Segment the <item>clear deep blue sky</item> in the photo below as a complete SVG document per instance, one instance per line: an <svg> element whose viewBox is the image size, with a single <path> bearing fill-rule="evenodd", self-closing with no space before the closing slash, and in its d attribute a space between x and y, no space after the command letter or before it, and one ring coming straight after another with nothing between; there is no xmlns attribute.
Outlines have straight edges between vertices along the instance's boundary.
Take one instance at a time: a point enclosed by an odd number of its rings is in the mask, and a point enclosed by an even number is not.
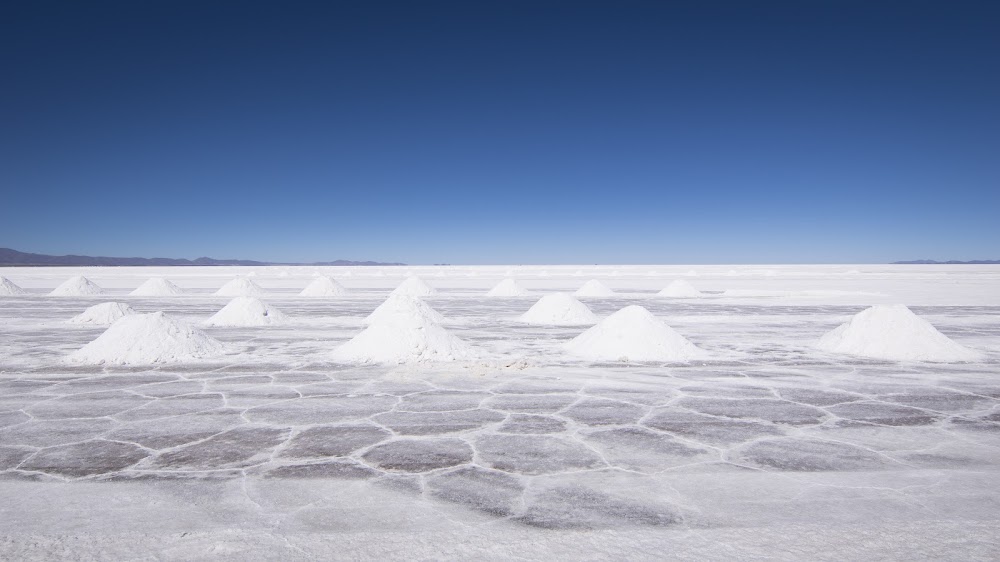
<svg viewBox="0 0 1000 562"><path fill-rule="evenodd" d="M919 258L953 259L1000 258L1000 2L802 0L793 2L522 2L518 1L269 3L193 1L57 2L33 1L0 3L0 245L40 253L313 261L342 258L425 263L681 263L877 262Z"/></svg>

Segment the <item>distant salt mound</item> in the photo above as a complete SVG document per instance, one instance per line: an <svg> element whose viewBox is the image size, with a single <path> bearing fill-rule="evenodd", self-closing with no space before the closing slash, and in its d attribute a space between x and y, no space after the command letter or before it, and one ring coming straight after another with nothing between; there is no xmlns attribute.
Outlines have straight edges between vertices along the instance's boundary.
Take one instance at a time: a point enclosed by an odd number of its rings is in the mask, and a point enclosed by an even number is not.
<svg viewBox="0 0 1000 562"><path fill-rule="evenodd" d="M404 295L420 297L435 295L436 291L419 278L415 276L409 276L391 293L395 295Z"/></svg>
<svg viewBox="0 0 1000 562"><path fill-rule="evenodd" d="M106 326L113 324L116 321L125 316L137 314L128 304L117 302L107 302L96 305L90 307L80 314L67 321L68 323L89 325Z"/></svg>
<svg viewBox="0 0 1000 562"><path fill-rule="evenodd" d="M633 305L620 310L565 344L565 349L572 354L594 361L650 362L655 361L686 361L706 358L708 353L697 347L642 307Z"/></svg>
<svg viewBox="0 0 1000 562"><path fill-rule="evenodd" d="M417 307L407 309L405 304L398 304L399 309L387 308L387 312L377 315L366 329L332 352L332 359L337 362L390 364L440 362L476 359L480 354L474 349L439 325L435 319L437 313ZM421 302L417 299L404 295L391 296L387 303Z"/></svg>
<svg viewBox="0 0 1000 562"><path fill-rule="evenodd" d="M584 285L573 294L578 297L605 297L614 296L615 292L598 280L592 279L584 284Z"/></svg>
<svg viewBox="0 0 1000 562"><path fill-rule="evenodd" d="M502 280L489 291L486 296L491 297L515 297L528 296L532 294L531 292L525 289L513 279L509 278Z"/></svg>
<svg viewBox="0 0 1000 562"><path fill-rule="evenodd" d="M222 296L233 297L242 296L261 296L265 293L261 287L251 280L243 277L239 277L228 282L215 292L215 296Z"/></svg>
<svg viewBox="0 0 1000 562"><path fill-rule="evenodd" d="M857 314L847 322L823 336L816 345L823 351L880 359L904 361L955 362L982 360L983 354L954 342L925 320L916 315L904 305L876 305Z"/></svg>
<svg viewBox="0 0 1000 562"><path fill-rule="evenodd" d="M203 323L207 326L245 327L250 326L263 326L287 323L287 316L278 310L255 297L237 297Z"/></svg>
<svg viewBox="0 0 1000 562"><path fill-rule="evenodd" d="M365 319L365 324L372 324L395 317L408 318L425 318L434 323L440 323L446 321L443 316L417 297L403 294L392 294Z"/></svg>
<svg viewBox="0 0 1000 562"><path fill-rule="evenodd" d="M122 317L97 338L69 356L67 360L74 363L91 364L145 365L159 363L172 363L199 359L221 354L225 350L223 344L199 330L175 320L161 312L148 314L137 314Z"/></svg>
<svg viewBox="0 0 1000 562"><path fill-rule="evenodd" d="M299 294L306 297L340 297L348 294L348 290L342 285L330 277L324 276L320 276L315 279L306 286Z"/></svg>
<svg viewBox="0 0 1000 562"><path fill-rule="evenodd" d="M556 293L544 296L519 318L521 322L538 325L571 326L594 324L599 320L588 307L570 295L563 293Z"/></svg>
<svg viewBox="0 0 1000 562"><path fill-rule="evenodd" d="M148 297L171 296L175 296L185 294L181 288L164 278L156 277L150 278L130 293L131 296L144 296Z"/></svg>
<svg viewBox="0 0 1000 562"><path fill-rule="evenodd" d="M29 294L25 290L4 277L0 277L0 296L12 296Z"/></svg>
<svg viewBox="0 0 1000 562"><path fill-rule="evenodd" d="M672 282L656 295L662 297L681 298L694 298L701 297L702 293L685 280L678 279Z"/></svg>
<svg viewBox="0 0 1000 562"><path fill-rule="evenodd" d="M102 289L88 279L82 276L74 276L61 284L52 291L49 295L56 296L87 296L100 295L104 293Z"/></svg>

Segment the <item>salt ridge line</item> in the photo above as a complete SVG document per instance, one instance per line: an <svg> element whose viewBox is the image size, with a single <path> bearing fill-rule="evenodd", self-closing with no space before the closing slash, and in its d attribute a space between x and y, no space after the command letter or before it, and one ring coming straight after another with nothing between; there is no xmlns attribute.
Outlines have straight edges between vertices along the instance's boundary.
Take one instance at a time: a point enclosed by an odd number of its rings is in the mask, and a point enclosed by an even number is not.
<svg viewBox="0 0 1000 562"><path fill-rule="evenodd" d="M155 277L149 279L131 292L129 296L175 296L184 294L184 290L168 280L161 277Z"/></svg>
<svg viewBox="0 0 1000 562"><path fill-rule="evenodd" d="M565 293L553 293L542 297L526 312L519 317L520 321L525 323L539 325L566 326L589 325L597 323L598 318L588 307L573 297Z"/></svg>
<svg viewBox="0 0 1000 562"><path fill-rule="evenodd" d="M231 297L244 296L252 296L256 297L263 296L264 290L253 281L245 277L238 277L226 283L214 293L217 296L227 296Z"/></svg>
<svg viewBox="0 0 1000 562"><path fill-rule="evenodd" d="M29 294L28 292L5 277L0 276L0 296L16 296Z"/></svg>
<svg viewBox="0 0 1000 562"><path fill-rule="evenodd" d="M299 296L310 297L335 297L346 296L349 292L345 287L330 277L320 275L306 286L299 294Z"/></svg>

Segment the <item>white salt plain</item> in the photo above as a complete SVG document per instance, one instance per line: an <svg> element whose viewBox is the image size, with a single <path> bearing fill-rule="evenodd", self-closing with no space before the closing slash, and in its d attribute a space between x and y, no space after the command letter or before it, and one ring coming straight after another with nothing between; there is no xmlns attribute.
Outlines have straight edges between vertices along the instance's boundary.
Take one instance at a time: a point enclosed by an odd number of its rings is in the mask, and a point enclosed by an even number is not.
<svg viewBox="0 0 1000 562"><path fill-rule="evenodd" d="M0 297L0 559L68 558L193 560L422 559L848 559L997 559L1000 546L1000 268L988 266L613 266L337 268L4 268L0 274L28 294ZM573 293L586 279L597 279L615 294L585 300L599 321L636 304L707 354L704 360L652 362L595 361L566 352L565 344L591 327L532 325L518 320L539 297L556 292ZM190 356L160 348L159 364L110 344L100 349L131 364L80 364L66 359L111 329L65 322L91 306L113 299L138 311L111 326L162 310L174 324L147 321L127 334L188 333L231 301L212 294L234 278L252 279L288 321L281 325L195 328ZM476 354L442 362L348 362L333 360L337 350L370 327L364 321L410 273L435 290L419 301L441 316L410 323L434 334L415 343L460 341ZM865 350L854 338L887 333L867 320L847 335L848 348L817 348L819 340L873 305L904 305L948 340L979 353L965 361L888 360L838 352ZM318 273L339 280L350 293L321 299L298 296ZM47 293L77 274L91 280L104 294L52 297ZM152 276L185 288L183 295L146 297L128 295ZM702 298L662 298L656 292L680 277L694 280ZM514 278L533 298L483 298L503 278ZM940 343L920 322L905 321L915 338ZM416 307L399 306L388 316L409 318ZM896 350L908 340L888 339L881 348Z"/></svg>

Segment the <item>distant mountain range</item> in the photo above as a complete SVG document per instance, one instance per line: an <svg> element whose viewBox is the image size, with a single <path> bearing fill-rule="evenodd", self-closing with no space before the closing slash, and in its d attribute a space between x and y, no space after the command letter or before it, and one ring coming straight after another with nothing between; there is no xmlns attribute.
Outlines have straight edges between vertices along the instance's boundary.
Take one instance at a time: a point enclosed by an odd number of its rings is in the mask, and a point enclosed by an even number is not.
<svg viewBox="0 0 1000 562"><path fill-rule="evenodd" d="M894 264L917 264L926 265L930 264L935 265L943 265L962 264L964 265L979 264L1000 265L1000 260L983 260L961 261L953 260L947 261L925 260L899 261L892 263Z"/></svg>
<svg viewBox="0 0 1000 562"><path fill-rule="evenodd" d="M0 248L0 266L259 266L282 265L339 266L382 266L405 265L401 263L386 263L370 261L360 261L338 260L326 262L298 263L265 262L248 260L216 259L203 257L192 260L185 259L121 257L100 257L73 255L56 256L22 252L7 248Z"/></svg>

